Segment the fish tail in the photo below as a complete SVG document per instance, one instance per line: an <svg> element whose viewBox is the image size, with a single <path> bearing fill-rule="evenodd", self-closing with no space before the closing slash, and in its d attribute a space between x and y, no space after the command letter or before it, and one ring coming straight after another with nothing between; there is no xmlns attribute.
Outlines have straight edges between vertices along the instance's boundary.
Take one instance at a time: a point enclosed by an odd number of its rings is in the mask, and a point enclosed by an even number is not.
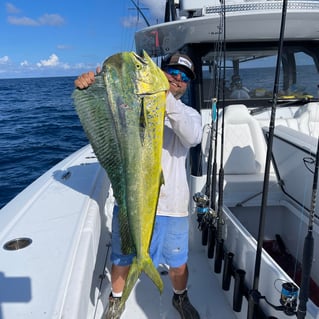
<svg viewBox="0 0 319 319"><path fill-rule="evenodd" d="M144 271L159 289L160 293L162 293L163 289L163 283L159 273L155 267L150 257L148 256L147 256L141 260L139 260L135 257L129 271L128 275L121 300L121 304L125 303L130 293L141 274L143 270Z"/></svg>
<svg viewBox="0 0 319 319"><path fill-rule="evenodd" d="M148 256L144 259L143 260L143 270L159 289L160 293L162 293L163 289L163 283L160 275L158 271L154 265L150 257Z"/></svg>

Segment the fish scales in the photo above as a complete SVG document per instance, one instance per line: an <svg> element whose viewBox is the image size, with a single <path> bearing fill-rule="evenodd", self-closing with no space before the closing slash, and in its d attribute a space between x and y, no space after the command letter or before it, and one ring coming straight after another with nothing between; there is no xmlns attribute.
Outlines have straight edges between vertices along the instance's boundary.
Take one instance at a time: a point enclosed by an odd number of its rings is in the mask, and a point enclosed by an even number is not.
<svg viewBox="0 0 319 319"><path fill-rule="evenodd" d="M118 203L120 223L122 247L124 254L134 251L136 255L130 268L121 302L125 302L141 273L143 271L149 276L162 292L163 286L162 280L149 255L149 247L152 235L160 187L162 181L161 156L163 139L164 119L166 100L166 92L169 86L165 75L155 64L145 52L141 57L132 52L123 52L110 57L104 62L101 73L97 75L94 84L84 90L75 90L73 95L76 109L89 140L98 159L107 172L112 184L114 195Z"/></svg>
<svg viewBox="0 0 319 319"><path fill-rule="evenodd" d="M116 199L119 204L122 233L123 252L127 254L134 252L134 248L131 239L128 225L127 218L121 216L126 216L126 207L124 203L125 193L125 178L121 150L119 146L114 119L114 115L110 107L105 107L108 102L108 98L103 77L103 73L95 77L95 83L85 90L75 90L73 95L75 106L77 112L84 130L100 163L106 170L112 184L113 191L116 195Z"/></svg>

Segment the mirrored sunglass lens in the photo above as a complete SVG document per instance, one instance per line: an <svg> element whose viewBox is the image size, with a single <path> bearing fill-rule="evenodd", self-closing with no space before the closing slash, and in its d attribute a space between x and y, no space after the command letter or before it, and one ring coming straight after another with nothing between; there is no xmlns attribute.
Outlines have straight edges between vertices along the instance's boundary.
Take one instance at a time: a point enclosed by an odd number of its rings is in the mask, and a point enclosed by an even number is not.
<svg viewBox="0 0 319 319"><path fill-rule="evenodd" d="M181 73L181 78L184 82L188 82L189 80L188 76L186 74L182 72Z"/></svg>
<svg viewBox="0 0 319 319"><path fill-rule="evenodd" d="M171 75L175 76L180 75L182 80L182 81L187 82L190 80L188 76L183 72L179 70L175 69L169 69L171 68L167 69L167 73L169 73Z"/></svg>

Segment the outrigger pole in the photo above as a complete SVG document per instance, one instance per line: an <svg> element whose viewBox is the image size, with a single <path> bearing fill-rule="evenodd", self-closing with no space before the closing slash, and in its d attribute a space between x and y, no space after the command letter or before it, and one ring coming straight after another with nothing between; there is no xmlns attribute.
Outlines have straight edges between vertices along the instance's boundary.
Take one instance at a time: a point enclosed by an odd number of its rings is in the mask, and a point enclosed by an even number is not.
<svg viewBox="0 0 319 319"><path fill-rule="evenodd" d="M308 231L304 241L303 257L302 262L302 273L300 289L299 300L299 304L297 312L297 318L301 319L305 318L307 310L306 304L307 304L309 292L310 277L313 259L314 245L313 228L315 213L316 204L317 190L319 163L319 137L317 143L317 148L314 174L312 192L311 202L311 206L309 214Z"/></svg>
<svg viewBox="0 0 319 319"><path fill-rule="evenodd" d="M253 319L256 306L259 304L260 294L258 291L260 273L261 263L262 248L264 237L265 220L267 203L268 192L269 184L269 178L274 132L276 111L278 92L279 81L280 75L280 66L282 55L283 48L284 34L286 19L287 6L288 0L283 0L279 45L277 58L276 65L276 69L273 93L273 102L271 110L271 114L269 128L265 168L263 188L261 208L260 215L258 235L256 254L254 274L253 287L249 293L248 300L248 304L247 319Z"/></svg>

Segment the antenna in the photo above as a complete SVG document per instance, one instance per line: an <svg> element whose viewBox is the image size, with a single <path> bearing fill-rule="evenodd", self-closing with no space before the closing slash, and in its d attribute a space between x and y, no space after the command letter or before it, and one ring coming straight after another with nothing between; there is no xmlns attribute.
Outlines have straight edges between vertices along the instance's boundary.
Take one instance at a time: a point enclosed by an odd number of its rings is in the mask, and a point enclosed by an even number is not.
<svg viewBox="0 0 319 319"><path fill-rule="evenodd" d="M140 14L143 18L145 22L148 27L150 26L150 24L144 14L142 10L148 10L148 8L141 8L139 4L139 0L137 0L137 4L134 0L131 0L131 1L135 7L138 13L137 17L137 21L139 21L139 16ZM135 8L131 8L129 9L133 9Z"/></svg>

